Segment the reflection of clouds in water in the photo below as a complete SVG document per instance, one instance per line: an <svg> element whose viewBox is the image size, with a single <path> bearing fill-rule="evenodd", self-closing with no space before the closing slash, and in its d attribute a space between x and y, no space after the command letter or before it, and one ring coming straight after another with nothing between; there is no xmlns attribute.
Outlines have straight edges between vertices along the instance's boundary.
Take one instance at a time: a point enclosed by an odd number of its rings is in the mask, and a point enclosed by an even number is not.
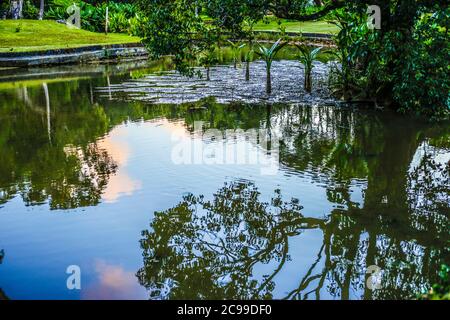
<svg viewBox="0 0 450 320"><path fill-rule="evenodd" d="M158 122L161 127L171 133L172 146L171 155L172 162L177 165L248 165L259 166L262 174L272 175L277 173L279 161L279 142L278 137L281 136L279 130L272 130L270 136L268 130L262 129L231 129L221 130L214 128L208 128L208 124L203 121L195 121L193 125L193 131L189 132L183 122L178 122L172 123L166 120L162 120Z"/></svg>
<svg viewBox="0 0 450 320"><path fill-rule="evenodd" d="M140 286L134 272L125 270L122 266L109 264L102 260L97 260L94 266L95 272L97 276L95 282L91 284L85 289L82 288L81 292L83 299L97 299L101 300L120 299L146 299L146 290Z"/></svg>
<svg viewBox="0 0 450 320"><path fill-rule="evenodd" d="M132 179L126 170L127 165L130 154L130 149L126 141L127 131L125 127L117 127L111 131L109 135L99 142L99 146L103 149L105 149L118 165L117 173L111 177L107 186L101 198L106 202L112 203L117 201L121 196L126 195L128 196L133 194L136 190L140 189L142 185L141 181Z"/></svg>
<svg viewBox="0 0 450 320"><path fill-rule="evenodd" d="M180 138L188 138L190 137L190 133L186 130L186 127L184 121L170 121L166 119L158 119L158 125L156 126L159 126L171 133L173 137Z"/></svg>

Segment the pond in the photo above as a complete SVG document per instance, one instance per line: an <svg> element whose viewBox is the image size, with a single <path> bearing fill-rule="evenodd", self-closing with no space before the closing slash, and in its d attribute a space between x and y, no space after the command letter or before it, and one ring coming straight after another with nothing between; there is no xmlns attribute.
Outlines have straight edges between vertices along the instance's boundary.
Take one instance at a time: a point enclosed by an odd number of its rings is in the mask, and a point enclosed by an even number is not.
<svg viewBox="0 0 450 320"><path fill-rule="evenodd" d="M333 101L326 90L317 89L309 96L302 91L300 81L294 79L302 71L294 61L281 60L274 67L274 97L265 97L263 79L244 83L242 67L222 66L213 68L211 81L187 79L174 74L168 61L110 66L64 67L7 75L15 81L0 81L0 297L14 299L212 299L232 298L253 299L402 299L414 297L436 281L440 264L449 263L450 165L450 132L448 124L433 125L371 108L356 108ZM75 265L81 272L81 289L68 288L68 278ZM326 63L316 63L315 82L325 81ZM262 65L257 62L252 67L253 77L261 77Z"/></svg>

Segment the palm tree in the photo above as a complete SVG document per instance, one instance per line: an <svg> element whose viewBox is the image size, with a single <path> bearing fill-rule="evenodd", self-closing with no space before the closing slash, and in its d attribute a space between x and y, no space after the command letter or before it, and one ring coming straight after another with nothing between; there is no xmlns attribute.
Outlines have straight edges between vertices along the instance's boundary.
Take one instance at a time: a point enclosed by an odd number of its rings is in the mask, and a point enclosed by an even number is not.
<svg viewBox="0 0 450 320"><path fill-rule="evenodd" d="M272 63L276 55L282 48L286 43L281 43L281 37L278 41L273 44L271 48L268 48L258 43L259 47L259 53L258 51L254 52L259 55L266 63L266 92L268 95L271 94L272 90L271 79L271 69Z"/></svg>
<svg viewBox="0 0 450 320"><path fill-rule="evenodd" d="M313 67L313 63L322 48L323 47L317 47L319 48L312 49L306 46L297 46L300 52L299 57L300 62L304 65L305 69L305 76L304 87L307 92L311 92L312 86L312 82L311 75Z"/></svg>

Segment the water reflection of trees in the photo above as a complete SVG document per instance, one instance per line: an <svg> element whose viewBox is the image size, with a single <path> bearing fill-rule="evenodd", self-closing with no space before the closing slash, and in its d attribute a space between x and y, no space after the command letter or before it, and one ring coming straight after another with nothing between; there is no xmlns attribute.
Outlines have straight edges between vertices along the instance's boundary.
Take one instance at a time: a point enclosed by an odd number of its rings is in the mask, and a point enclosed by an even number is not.
<svg viewBox="0 0 450 320"><path fill-rule="evenodd" d="M277 193L270 203L263 203L255 186L245 183L228 185L217 192L213 201L191 195L174 208L158 214L143 239L144 266L139 273L140 281L149 288L153 297L218 297L268 298L273 296L277 281L289 259L289 241L308 227L322 231L323 241L316 258L285 297L292 299L318 298L325 292L339 298L351 298L354 291L367 298L404 298L413 295L434 281L440 262L449 262L448 244L449 238L449 166L438 163L430 152L411 165L417 152L424 143L437 150L449 150L448 127L436 125L432 127L407 119L334 107L306 107L279 105L219 105L212 99L177 106L128 103L126 107L111 100L106 107L95 103L96 97L87 94L96 84L87 80L48 84L49 108L41 85L0 92L0 163L0 205L19 193L27 204L41 203L49 199L51 208L71 208L97 204L110 176L117 169L112 158L94 142L114 126L128 120L165 118L171 120L183 120L188 131L192 131L194 121L204 121L207 128L228 129L267 128L281 139L280 159L282 166L293 174L306 175L325 188L327 200L336 207L321 220L304 217L296 201L284 203ZM383 289L375 291L366 290L365 271L368 265L377 265L383 269ZM264 278L257 278L253 269L260 264L270 265L272 272ZM352 190L355 186L363 190L363 200L352 198Z"/></svg>
<svg viewBox="0 0 450 320"><path fill-rule="evenodd" d="M8 298L1 287L0 288L0 300L8 300ZM0 251L0 266L2 263L5 255L4 250L5 249L3 249L1 250Z"/></svg>
<svg viewBox="0 0 450 320"><path fill-rule="evenodd" d="M429 287L435 277L440 264L447 258L448 220L443 221L443 231L437 234L430 234L427 230L421 231L389 216L389 207L377 210L353 209L346 210L335 209L324 219L306 218L299 212L302 208L296 199L284 202L278 190L269 203L262 202L257 188L249 182L235 182L220 189L211 200L191 195L187 196L177 206L165 211L156 213L149 230L144 231L141 243L145 265L137 273L140 283L148 289L151 298L192 299L215 299L230 298L253 299L272 298L277 284L276 275L282 275L284 265L290 261L290 243L306 229L321 229L323 236L323 242L311 267L296 279L292 279L293 289L280 298L294 299L319 298L325 289L331 296L346 299L356 296L362 298L409 298ZM366 287L366 269L374 264L382 269L382 288L373 292ZM268 265L263 270L271 270L262 276L255 275L258 265Z"/></svg>
<svg viewBox="0 0 450 320"><path fill-rule="evenodd" d="M325 109L325 116L319 109L304 108L291 113L290 117L297 117L299 133L290 135L294 148L281 150L281 160L291 166L306 170L311 167L315 176L328 181L327 194L329 202L340 204L343 209L336 209L330 214L327 226L333 226L334 230L324 229L324 252L327 252L327 239L332 239L328 253L324 258L326 265L335 266L328 268L339 272L323 271L321 277L331 277L329 293L348 299L351 289L365 288L362 276L358 282L354 278L355 274L363 274L367 266L376 265L385 270L384 280L387 289L372 291L365 290L364 297L387 298L405 298L429 286L430 279L435 279L439 264L448 260L449 202L449 166L435 162L430 155L425 155L416 167L411 168L414 156L420 145L426 141L446 134L448 128L436 126L431 127L406 119L394 118L396 124L390 124L390 116L380 116L334 109L331 114ZM365 179L363 203L357 204L350 200L350 187L355 179ZM310 126L315 120L318 126ZM336 256L333 252L343 252Z"/></svg>
<svg viewBox="0 0 450 320"><path fill-rule="evenodd" d="M89 90L88 83L84 83L82 89L77 81L60 84L45 84L28 87L19 87L14 90L3 91L1 95L0 116L3 120L0 129L0 190L0 204L5 203L19 193L27 205L43 203L48 199L51 209L65 209L93 205L99 202L102 191L106 186L110 176L116 169L116 165L110 156L96 145L95 140L108 130L108 121L102 107L91 103L88 95L79 95L78 91Z"/></svg>
<svg viewBox="0 0 450 320"><path fill-rule="evenodd" d="M349 109L284 107L275 106L253 113L253 121L259 121L259 126L270 126L274 132L278 130L282 139L280 157L282 164L300 174L307 174L326 188L328 201L337 206L322 220L304 218L297 207L296 218L289 218L289 224L276 224L279 236L271 237L273 213L272 207L264 206L264 210L257 210L258 193L254 186L242 184L228 186L215 194L212 203L227 203L226 207L213 205L203 199L190 196L174 208L156 214L149 231L145 231L141 244L144 251L144 267L137 273L141 283L149 289L153 298L270 298L276 285L275 274L282 274L289 252L288 240L299 235L305 227L320 229L323 235L323 242L309 270L297 280L299 284L283 297L293 299L320 298L325 291L336 298L409 298L426 289L436 280L440 264L448 261L449 221L449 166L437 163L429 154L422 157L419 163L413 163L413 159L420 145L439 139L449 129L437 126L431 127L406 119L393 118L394 123L390 123L390 116L356 112ZM366 269L372 265L382 268L382 289L368 290ZM252 268L258 264L270 264L272 272L261 279L255 279L254 270L242 262L247 262ZM351 187L362 187L363 201L352 200ZM246 244L249 234L257 237L251 241L263 245L257 247ZM258 250L272 250L273 254L257 255ZM246 247L256 250L250 257ZM227 219L230 211L235 219ZM239 194L231 193L233 189L239 190ZM251 212L255 211L254 222ZM211 127L218 122L211 121ZM305 225L303 221L313 221Z"/></svg>
<svg viewBox="0 0 450 320"><path fill-rule="evenodd" d="M273 279L282 269L289 257L289 239L301 233L303 229L316 227L324 222L319 220L304 218L300 212L301 207L294 198L289 202L283 201L278 190L270 203L261 202L259 193L253 184L243 182L226 185L216 193L212 201L191 195L187 196L175 207L164 212L156 213L151 226L153 231L144 231L141 245L144 251L144 266L138 273L139 280L150 292L151 298L187 298L191 299L206 298L231 298L254 299L271 298L275 284ZM257 263L272 264L272 271L260 279L253 276L253 269Z"/></svg>

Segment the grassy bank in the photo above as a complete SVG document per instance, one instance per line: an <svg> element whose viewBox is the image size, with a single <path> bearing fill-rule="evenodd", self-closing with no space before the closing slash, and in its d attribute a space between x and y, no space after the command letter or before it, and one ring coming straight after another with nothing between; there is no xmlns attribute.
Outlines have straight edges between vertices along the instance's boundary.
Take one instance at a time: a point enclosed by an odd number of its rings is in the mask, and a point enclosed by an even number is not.
<svg viewBox="0 0 450 320"><path fill-rule="evenodd" d="M47 50L55 49L74 48L90 45L107 44L118 44L139 42L140 38L122 34L117 34L111 33L107 35L100 33L96 33L69 27L54 21L20 20L0 20L0 52L21 52ZM332 34L337 32L337 27L324 21L303 22L283 20L282 18L281 25L285 27L287 32L325 33ZM275 32L279 31L279 24L277 19L269 17L258 23L253 30L268 32Z"/></svg>
<svg viewBox="0 0 450 320"><path fill-rule="evenodd" d="M63 24L58 23L54 21L20 20L0 20L0 52L21 52L82 47L82 46L104 44L118 44L140 42L139 38L130 36L123 34L109 34L95 33L74 28L70 28Z"/></svg>
<svg viewBox="0 0 450 320"><path fill-rule="evenodd" d="M278 21L280 21L282 26L286 28L286 32L294 32L315 33L334 34L338 32L338 28L333 24L329 23L325 21L305 21L307 22L292 21L284 19L278 19L270 17L266 17L265 21L261 21L255 25L254 30L256 31L275 32L280 31Z"/></svg>

